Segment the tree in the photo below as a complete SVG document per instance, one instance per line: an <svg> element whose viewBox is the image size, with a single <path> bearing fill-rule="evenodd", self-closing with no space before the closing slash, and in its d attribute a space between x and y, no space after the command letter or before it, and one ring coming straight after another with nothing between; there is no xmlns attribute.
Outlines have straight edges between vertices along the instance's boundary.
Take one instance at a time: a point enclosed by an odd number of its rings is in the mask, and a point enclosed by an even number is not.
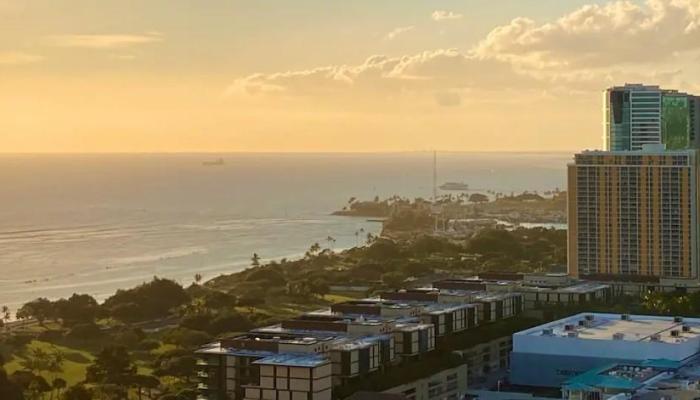
<svg viewBox="0 0 700 400"><path fill-rule="evenodd" d="M328 293L330 289L328 284L325 280L321 278L313 279L308 286L309 291L313 294L316 294L320 296L323 296Z"/></svg>
<svg viewBox="0 0 700 400"><path fill-rule="evenodd" d="M251 259L251 264L253 267L257 267L260 266L260 262L261 258L260 257L257 253L253 253L253 255Z"/></svg>
<svg viewBox="0 0 700 400"><path fill-rule="evenodd" d="M306 253L306 257L308 258L311 257L315 255L321 251L321 246L319 245L320 244L316 242L312 244L309 249Z"/></svg>
<svg viewBox="0 0 700 400"><path fill-rule="evenodd" d="M382 275L382 282L390 288L395 289L401 289L405 280L404 276L398 272L389 272Z"/></svg>
<svg viewBox="0 0 700 400"><path fill-rule="evenodd" d="M154 374L158 376L172 376L181 378L188 382L194 375L196 371L196 359L188 352L185 354L165 354L156 361L156 367L154 370Z"/></svg>
<svg viewBox="0 0 700 400"><path fill-rule="evenodd" d="M70 387L63 393L62 400L92 400L93 396L92 391L88 389L82 384L78 384Z"/></svg>
<svg viewBox="0 0 700 400"><path fill-rule="evenodd" d="M72 340L91 340L99 338L102 334L101 330L97 324L93 322L89 322L85 323L81 323L74 326L66 333L66 337Z"/></svg>
<svg viewBox="0 0 700 400"><path fill-rule="evenodd" d="M521 245L517 239L512 233L502 229L484 229L478 233L475 237L471 238L467 244L467 252L496 256L507 256L511 258L519 258L522 254L523 250Z"/></svg>
<svg viewBox="0 0 700 400"><path fill-rule="evenodd" d="M103 307L111 313L114 317L126 322L141 321L162 318L169 315L172 309L176 308L190 301L190 297L183 287L171 280L154 277L152 281L127 290L119 290L112 296L105 301ZM116 311L117 315L113 315Z"/></svg>
<svg viewBox="0 0 700 400"><path fill-rule="evenodd" d="M484 203L489 202L489 197L486 195L478 193L474 193L469 196L469 200L468 201L472 203Z"/></svg>
<svg viewBox="0 0 700 400"><path fill-rule="evenodd" d="M54 304L56 316L61 319L65 325L71 326L80 323L86 323L94 321L98 314L99 310L99 304L92 296L85 294L74 294L68 299L60 299Z"/></svg>
<svg viewBox="0 0 700 400"><path fill-rule="evenodd" d="M333 237L329 235L326 239L326 240L328 243L328 248L332 250L334 245L336 241L337 240Z"/></svg>
<svg viewBox="0 0 700 400"><path fill-rule="evenodd" d="M158 388L160 384L159 379L153 376L149 375L136 374L132 378L131 385L137 389L138 399L141 400L142 398L142 392L144 388L148 390L148 396L150 399L152 389Z"/></svg>
<svg viewBox="0 0 700 400"><path fill-rule="evenodd" d="M49 352L48 352L41 348L31 348L24 357L20 364L23 370L36 374L49 370L49 365L51 361Z"/></svg>
<svg viewBox="0 0 700 400"><path fill-rule="evenodd" d="M132 362L129 354L125 347L121 346L107 346L97 356L93 363L87 368L86 377L87 382L102 384L129 385L131 379L136 372L136 367Z"/></svg>
<svg viewBox="0 0 700 400"><path fill-rule="evenodd" d="M39 298L23 305L16 313L17 318L20 319L34 318L38 321L40 325L43 325L46 319L53 318L55 317L55 310L52 302L45 298Z"/></svg>
<svg viewBox="0 0 700 400"><path fill-rule="evenodd" d="M24 400L24 396L23 394L22 387L15 382L9 379L4 368L0 367L0 399L5 400Z"/></svg>
<svg viewBox="0 0 700 400"><path fill-rule="evenodd" d="M194 280L196 284L200 284L203 278L201 274L200 273L196 273L194 276Z"/></svg>
<svg viewBox="0 0 700 400"><path fill-rule="evenodd" d="M9 309L8 306L5 305L1 307L0 314L0 318L2 321L6 323L7 321L8 323L11 318L11 314Z"/></svg>
<svg viewBox="0 0 700 400"><path fill-rule="evenodd" d="M256 306L265 305L265 298L261 295L262 296L257 296L250 294L246 294L237 298L237 305L241 307L248 307L250 312L254 312Z"/></svg>
<svg viewBox="0 0 700 400"><path fill-rule="evenodd" d="M67 385L67 382L63 379L59 377L55 378L54 378L51 385L53 390L54 391L57 398L60 396L61 390L65 389ZM53 400L54 395L53 391L51 397Z"/></svg>
<svg viewBox="0 0 700 400"><path fill-rule="evenodd" d="M178 327L171 330L166 334L164 335L163 340L166 343L174 344L183 348L190 348L199 346L211 340L211 336L205 332L182 327Z"/></svg>
<svg viewBox="0 0 700 400"><path fill-rule="evenodd" d="M44 394L51 391L52 389L46 379L39 375L35 375L28 388L28 390L32 395L33 398L43 398Z"/></svg>

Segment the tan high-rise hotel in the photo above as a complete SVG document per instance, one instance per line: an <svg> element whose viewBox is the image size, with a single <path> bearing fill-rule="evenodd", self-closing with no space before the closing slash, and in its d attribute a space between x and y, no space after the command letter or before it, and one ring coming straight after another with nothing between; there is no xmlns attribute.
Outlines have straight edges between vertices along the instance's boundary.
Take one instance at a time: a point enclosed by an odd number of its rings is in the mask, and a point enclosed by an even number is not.
<svg viewBox="0 0 700 400"><path fill-rule="evenodd" d="M698 152L692 149L666 150L663 144L650 144L637 151L586 151L575 155L575 162L568 165L568 260L570 275L591 279L620 280L648 277L658 279L699 280L698 265Z"/></svg>

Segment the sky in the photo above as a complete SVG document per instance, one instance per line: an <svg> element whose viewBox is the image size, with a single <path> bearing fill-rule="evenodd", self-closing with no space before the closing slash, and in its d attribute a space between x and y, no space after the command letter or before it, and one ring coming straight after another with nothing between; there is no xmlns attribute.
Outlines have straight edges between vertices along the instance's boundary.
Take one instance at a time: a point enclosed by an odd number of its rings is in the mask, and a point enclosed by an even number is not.
<svg viewBox="0 0 700 400"><path fill-rule="evenodd" d="M609 86L639 81L700 94L700 0L597 1L593 0L248 0L0 0L0 152L365 152L432 150L451 151L566 151L602 147L602 91Z"/></svg>

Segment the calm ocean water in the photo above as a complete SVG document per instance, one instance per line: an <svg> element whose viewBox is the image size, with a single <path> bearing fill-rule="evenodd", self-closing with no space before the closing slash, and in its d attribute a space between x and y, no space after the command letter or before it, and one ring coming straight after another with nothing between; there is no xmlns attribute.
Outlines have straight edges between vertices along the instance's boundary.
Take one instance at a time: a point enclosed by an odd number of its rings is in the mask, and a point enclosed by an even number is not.
<svg viewBox="0 0 700 400"><path fill-rule="evenodd" d="M356 246L356 230L378 233L380 225L361 218L331 217L329 213L343 206L350 197L368 198L394 195L430 197L432 184L432 152L392 154L198 154L176 155L0 155L0 304L12 307L39 296L55 298L78 292L91 294L102 299L120 288L130 287L156 276L172 278L188 285L196 272L202 274L205 279L246 268L255 251L264 259L299 256L314 242L326 245L326 236L336 237L335 249ZM565 166L572 155L561 153L441 153L438 164L439 181L463 181L478 189L490 189L503 192L563 188L565 184ZM203 166L202 162L220 158L226 160L223 166Z"/></svg>

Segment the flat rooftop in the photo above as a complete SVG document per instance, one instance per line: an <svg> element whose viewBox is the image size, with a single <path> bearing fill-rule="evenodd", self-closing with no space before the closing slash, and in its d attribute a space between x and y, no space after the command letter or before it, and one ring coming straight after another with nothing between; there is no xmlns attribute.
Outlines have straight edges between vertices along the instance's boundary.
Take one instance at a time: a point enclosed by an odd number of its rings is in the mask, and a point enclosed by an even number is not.
<svg viewBox="0 0 700 400"><path fill-rule="evenodd" d="M305 367L310 368L320 366L330 362L327 357L318 354L308 353L279 353L261 359L254 362L254 364L300 367Z"/></svg>
<svg viewBox="0 0 700 400"><path fill-rule="evenodd" d="M552 287L530 286L522 286L520 290L524 292L544 292L553 293L551 292L560 293L583 294L595 291L609 288L609 285L595 282L578 282L567 286Z"/></svg>
<svg viewBox="0 0 700 400"><path fill-rule="evenodd" d="M624 364L614 364L588 371L565 382L564 387L570 389L579 389L589 387L620 390L635 390L642 387L647 383L663 374L666 370L659 368L655 368L651 366Z"/></svg>
<svg viewBox="0 0 700 400"><path fill-rule="evenodd" d="M625 318L618 314L582 313L516 333L516 335L568 337L572 334L580 339L599 340L654 341L669 343L682 343L700 338L700 319L690 318L683 318L681 322L675 321L673 317L630 315ZM589 322L586 318L592 318ZM586 321L582 325L580 321Z"/></svg>

